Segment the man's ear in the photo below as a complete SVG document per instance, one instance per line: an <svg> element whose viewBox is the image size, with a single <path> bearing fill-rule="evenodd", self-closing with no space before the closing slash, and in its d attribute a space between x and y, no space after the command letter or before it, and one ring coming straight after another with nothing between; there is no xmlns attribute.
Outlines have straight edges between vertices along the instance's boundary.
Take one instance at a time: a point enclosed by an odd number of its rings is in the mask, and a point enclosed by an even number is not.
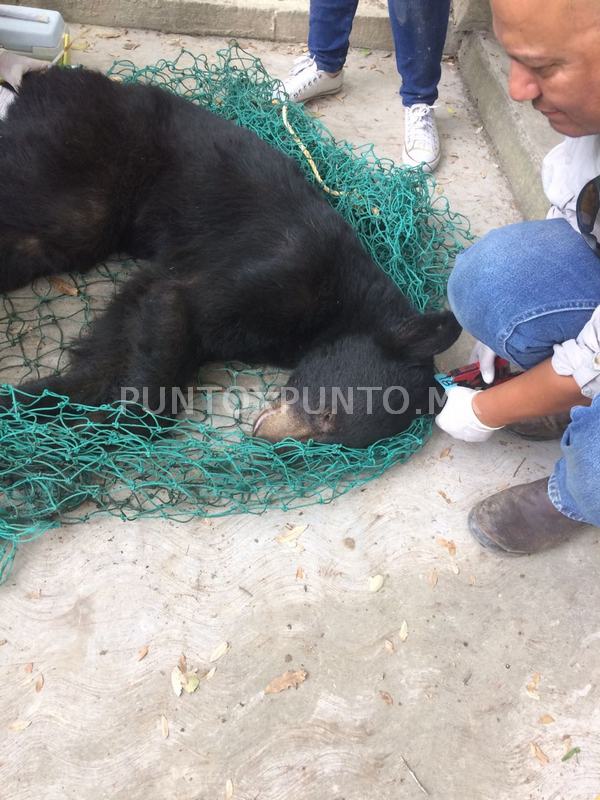
<svg viewBox="0 0 600 800"><path fill-rule="evenodd" d="M401 322L390 326L381 337L381 344L395 355L417 360L429 358L448 349L458 339L462 329L451 311L444 311L411 315Z"/></svg>

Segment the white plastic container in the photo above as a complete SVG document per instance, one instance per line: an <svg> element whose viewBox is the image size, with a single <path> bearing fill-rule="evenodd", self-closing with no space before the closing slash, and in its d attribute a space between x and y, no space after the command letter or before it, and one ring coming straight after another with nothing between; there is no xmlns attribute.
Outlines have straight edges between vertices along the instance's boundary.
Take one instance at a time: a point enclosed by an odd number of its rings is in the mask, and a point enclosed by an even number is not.
<svg viewBox="0 0 600 800"><path fill-rule="evenodd" d="M29 7L0 4L0 47L23 55L48 61L63 60L62 55L66 50L68 43L68 28L60 13L56 11Z"/></svg>

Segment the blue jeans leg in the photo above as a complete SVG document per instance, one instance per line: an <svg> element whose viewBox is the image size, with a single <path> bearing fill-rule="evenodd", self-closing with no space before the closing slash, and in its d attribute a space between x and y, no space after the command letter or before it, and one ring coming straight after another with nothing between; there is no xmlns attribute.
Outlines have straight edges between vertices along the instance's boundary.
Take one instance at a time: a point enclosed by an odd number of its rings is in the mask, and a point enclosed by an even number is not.
<svg viewBox="0 0 600 800"><path fill-rule="evenodd" d="M571 410L571 422L565 433L561 442L562 457L557 463L549 482L549 497L557 509L567 516L600 527L600 493L598 489L598 475L600 464L600 395L597 395L590 407L577 406Z"/></svg>
<svg viewBox="0 0 600 800"><path fill-rule="evenodd" d="M349 46L349 40L358 0L310 0L310 8L308 46L310 53L314 57L318 68L327 72L337 72L342 68L345 62Z"/></svg>
<svg viewBox="0 0 600 800"><path fill-rule="evenodd" d="M551 356L553 344L576 337L600 302L600 259L564 219L515 224L493 231L466 251L458 258L448 286L450 304L463 327L497 352L526 370ZM561 443L563 456L557 464L549 482L549 496L556 507L567 516L600 525L600 494L597 490L597 473L600 466L600 400L596 399L591 407L577 406L572 409L572 421Z"/></svg>
<svg viewBox="0 0 600 800"><path fill-rule="evenodd" d="M433 104L438 96L438 86L441 75L441 62L449 18L450 0L388 0L389 15L395 47L397 68L402 80L400 92L404 105L409 106L419 103Z"/></svg>

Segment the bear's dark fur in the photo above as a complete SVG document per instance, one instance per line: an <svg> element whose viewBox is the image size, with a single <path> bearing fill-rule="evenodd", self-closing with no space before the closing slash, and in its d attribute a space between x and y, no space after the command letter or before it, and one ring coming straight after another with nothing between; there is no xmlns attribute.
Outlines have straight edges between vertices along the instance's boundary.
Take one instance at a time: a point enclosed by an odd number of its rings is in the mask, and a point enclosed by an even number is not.
<svg viewBox="0 0 600 800"><path fill-rule="evenodd" d="M364 251L353 231L304 178L295 163L247 131L157 87L120 84L92 71L54 69L25 76L19 96L0 125L0 292L6 292L47 274L85 270L117 252L151 262L134 273L91 330L71 350L70 365L65 374L25 384L22 388L37 395L45 388L92 406L121 399L123 387L145 388L149 408L159 401L160 388L186 386L194 380L199 365L211 361L234 360L295 368L289 384L313 397L320 387L330 388L404 386L410 403L402 414L384 409L381 391L372 394L372 409L367 409L367 394L356 393L353 411L332 410L329 403L315 415L302 408L302 402L280 406L260 421L257 434L276 440L287 434L361 447L405 429L419 410L427 411L429 387L433 385L433 354L447 348L459 334L458 324L448 312L419 315Z"/></svg>

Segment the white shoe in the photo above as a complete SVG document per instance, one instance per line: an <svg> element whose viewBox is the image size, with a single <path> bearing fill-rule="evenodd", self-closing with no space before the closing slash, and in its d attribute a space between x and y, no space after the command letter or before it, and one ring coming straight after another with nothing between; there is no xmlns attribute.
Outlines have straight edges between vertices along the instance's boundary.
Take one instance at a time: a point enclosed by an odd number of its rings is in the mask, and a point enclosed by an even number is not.
<svg viewBox="0 0 600 800"><path fill-rule="evenodd" d="M342 88L343 82L342 70L334 75L318 69L315 60L311 55L307 54L296 59L288 77L282 82L290 100L297 102L302 102L322 96L337 93ZM276 99L284 99L283 94L275 92Z"/></svg>
<svg viewBox="0 0 600 800"><path fill-rule="evenodd" d="M433 106L420 103L405 108L404 137L404 145L403 160L405 165L412 166L422 165L425 171L433 172L440 161L440 143L434 114Z"/></svg>

